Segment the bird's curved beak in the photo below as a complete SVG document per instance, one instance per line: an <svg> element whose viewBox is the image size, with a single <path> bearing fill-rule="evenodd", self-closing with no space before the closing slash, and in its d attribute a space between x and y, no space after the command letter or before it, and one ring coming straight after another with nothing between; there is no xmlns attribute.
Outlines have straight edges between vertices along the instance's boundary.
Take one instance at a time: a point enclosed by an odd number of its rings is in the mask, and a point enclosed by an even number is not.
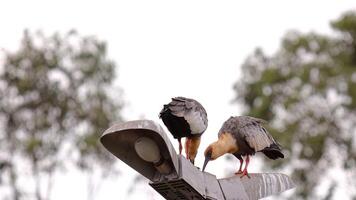
<svg viewBox="0 0 356 200"><path fill-rule="evenodd" d="M205 155L205 159L204 164L202 169L203 173L204 171L206 167L206 166L211 159L211 155L209 153L206 157Z"/></svg>

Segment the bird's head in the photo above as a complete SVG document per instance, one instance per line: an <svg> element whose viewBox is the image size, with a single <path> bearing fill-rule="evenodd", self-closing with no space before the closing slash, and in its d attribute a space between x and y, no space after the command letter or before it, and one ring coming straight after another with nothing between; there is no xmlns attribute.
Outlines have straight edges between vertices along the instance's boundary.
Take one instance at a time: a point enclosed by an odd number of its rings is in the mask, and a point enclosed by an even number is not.
<svg viewBox="0 0 356 200"><path fill-rule="evenodd" d="M209 161L214 160L223 155L226 153L233 153L237 151L238 149L237 144L236 146L236 141L229 132L225 134L221 134L216 142L214 142L207 147L204 153L205 157L204 165L203 166L202 171L204 171L206 166Z"/></svg>
<svg viewBox="0 0 356 200"><path fill-rule="evenodd" d="M222 155L221 153L220 155L219 143L217 142L213 142L215 143L210 144L206 149L204 153L205 157L204 165L203 166L202 171L204 171L207 164L210 160L214 160Z"/></svg>

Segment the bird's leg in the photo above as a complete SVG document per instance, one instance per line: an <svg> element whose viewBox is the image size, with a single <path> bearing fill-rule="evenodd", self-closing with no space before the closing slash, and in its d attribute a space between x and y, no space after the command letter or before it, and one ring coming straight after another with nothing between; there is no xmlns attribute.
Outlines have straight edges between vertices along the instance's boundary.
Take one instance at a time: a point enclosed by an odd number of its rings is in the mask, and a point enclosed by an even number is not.
<svg viewBox="0 0 356 200"><path fill-rule="evenodd" d="M190 143L190 141L191 143L190 138L186 138L185 144L185 148L186 158L189 159L189 149Z"/></svg>
<svg viewBox="0 0 356 200"><path fill-rule="evenodd" d="M236 175L244 173L242 171L243 160L242 157L240 157L238 158L240 162L240 166L238 171L234 173L236 174Z"/></svg>
<svg viewBox="0 0 356 200"><path fill-rule="evenodd" d="M249 179L250 177L248 174L247 168L249 164L249 155L247 155L246 158L246 162L244 170L243 169L242 174L240 178L244 177L242 176L247 176Z"/></svg>
<svg viewBox="0 0 356 200"><path fill-rule="evenodd" d="M182 151L182 149L181 138L178 138L179 146L179 155L181 155Z"/></svg>
<svg viewBox="0 0 356 200"><path fill-rule="evenodd" d="M195 158L197 154L198 149L200 144L201 138L200 136L194 136L190 138L187 138L187 148L186 146L187 152L187 157L194 166L194 164Z"/></svg>

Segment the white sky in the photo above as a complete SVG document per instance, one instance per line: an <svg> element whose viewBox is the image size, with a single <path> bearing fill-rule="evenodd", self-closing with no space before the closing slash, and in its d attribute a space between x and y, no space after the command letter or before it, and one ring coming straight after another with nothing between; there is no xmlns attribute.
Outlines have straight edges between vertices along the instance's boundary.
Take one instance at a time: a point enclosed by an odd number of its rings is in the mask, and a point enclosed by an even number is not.
<svg viewBox="0 0 356 200"><path fill-rule="evenodd" d="M313 31L330 34L329 21L336 18L344 11L356 8L355 0L309 1L305 0L293 1L282 0L262 1L212 1L208 0L198 1L170 1L164 0L136 1L91 1L87 0L71 1L67 0L57 1L13 1L0 2L0 48L11 49L16 48L25 28L32 30L40 29L49 35L55 31L65 32L73 28L83 35L95 35L108 42L110 56L118 65L118 84L123 88L125 100L129 103L124 112L126 119L131 120L143 117L158 121L158 114L163 104L168 102L172 96L183 96L195 98L201 102L208 112L209 126L205 134L197 160L197 165L202 166L202 150L217 137L217 132L222 124L229 116L240 114L236 105L231 105L231 101L234 97L232 86L239 76L239 68L246 57L259 45L270 55L278 48L281 38L287 30L296 29L304 32ZM54 199L86 199L86 180L75 172L64 175L55 186L53 193ZM125 167L121 170L127 173L122 177L118 177L103 185L96 199L121 199L120 187L126 187L128 181L135 172ZM221 169L224 164L223 159L209 163L207 170L222 177L223 172L213 169ZM140 199L134 195L130 199ZM251 167L252 172L259 169ZM158 196L151 190L153 196Z"/></svg>

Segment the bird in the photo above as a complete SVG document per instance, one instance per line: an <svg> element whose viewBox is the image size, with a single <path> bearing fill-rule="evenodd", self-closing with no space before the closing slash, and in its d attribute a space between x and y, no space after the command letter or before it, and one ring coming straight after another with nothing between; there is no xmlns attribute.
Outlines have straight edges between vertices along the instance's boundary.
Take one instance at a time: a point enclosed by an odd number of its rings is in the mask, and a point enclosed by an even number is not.
<svg viewBox="0 0 356 200"><path fill-rule="evenodd" d="M274 160L280 158L284 158L284 154L282 152L280 144L278 144L265 128L261 125L267 123L265 120L248 116L234 116L236 117L231 117L226 121L223 124L221 128L218 133L218 140L210 144L206 149L204 153L205 157L205 160L202 171L204 171L207 164L210 160L214 160L223 155L227 153L233 154L240 162L239 170L235 173L236 175L241 174L241 178L245 176L250 177L247 170L250 160L250 156L255 154L257 152L261 152L269 158ZM242 156L244 156L246 164L244 170L242 170L243 160Z"/></svg>
<svg viewBox="0 0 356 200"><path fill-rule="evenodd" d="M194 161L197 154L198 148L200 144L201 136L207 129L208 123L207 113L203 106L197 101L193 99L184 97L174 97L170 103L164 105L159 115L165 125L171 133L175 139L178 139L179 145L179 156L182 152L182 147L181 138L186 138L185 143L185 149L186 157L190 162L194 164Z"/></svg>

